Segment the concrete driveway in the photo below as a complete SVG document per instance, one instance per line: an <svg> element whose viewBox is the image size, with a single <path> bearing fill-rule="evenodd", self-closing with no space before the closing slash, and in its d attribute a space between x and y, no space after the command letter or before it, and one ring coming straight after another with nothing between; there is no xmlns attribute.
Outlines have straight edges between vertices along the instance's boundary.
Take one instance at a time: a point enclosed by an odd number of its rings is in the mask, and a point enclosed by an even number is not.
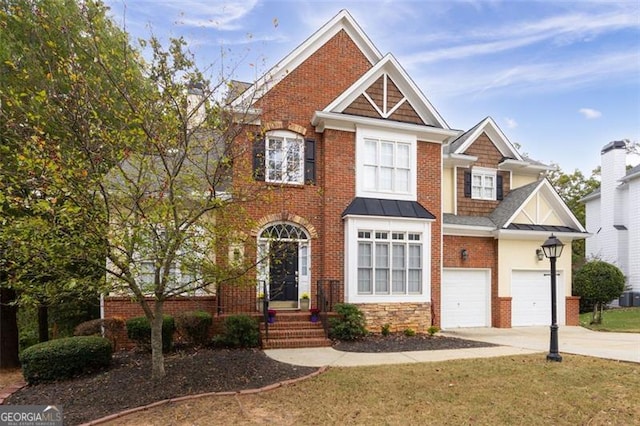
<svg viewBox="0 0 640 426"><path fill-rule="evenodd" d="M559 353L577 354L602 358L640 363L640 333L626 333L596 332L577 326L560 326L558 333ZM443 335L473 340L526 349L548 352L550 339L550 328L546 326L534 327L516 327L508 329L494 328L464 328L442 331Z"/></svg>

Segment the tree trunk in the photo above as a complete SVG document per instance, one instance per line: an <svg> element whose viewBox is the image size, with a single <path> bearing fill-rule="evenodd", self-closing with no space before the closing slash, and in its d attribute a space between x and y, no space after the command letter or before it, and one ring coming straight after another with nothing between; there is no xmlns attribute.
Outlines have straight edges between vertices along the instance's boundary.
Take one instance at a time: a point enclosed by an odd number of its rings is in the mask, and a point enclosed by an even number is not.
<svg viewBox="0 0 640 426"><path fill-rule="evenodd" d="M20 367L19 356L19 336L17 322L17 306L12 304L16 299L16 292L12 289L4 288L0 288L0 369L11 369Z"/></svg>
<svg viewBox="0 0 640 426"><path fill-rule="evenodd" d="M152 380L161 380L165 375L165 369L164 365L162 329L163 321L163 303L156 300L154 312L154 317L151 323L151 338L152 360Z"/></svg>
<svg viewBox="0 0 640 426"><path fill-rule="evenodd" d="M38 307L38 326L39 342L45 342L49 340L48 307L41 303Z"/></svg>
<svg viewBox="0 0 640 426"><path fill-rule="evenodd" d="M600 302L596 302L594 305L593 317L592 318L591 324L600 324L601 322L601 312L599 308L600 306Z"/></svg>

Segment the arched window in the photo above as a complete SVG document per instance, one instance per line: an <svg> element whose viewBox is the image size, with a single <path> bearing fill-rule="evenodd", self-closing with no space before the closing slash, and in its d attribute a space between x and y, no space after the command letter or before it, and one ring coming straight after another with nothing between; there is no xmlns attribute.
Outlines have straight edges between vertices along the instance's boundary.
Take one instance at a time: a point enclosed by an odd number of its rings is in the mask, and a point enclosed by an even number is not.
<svg viewBox="0 0 640 426"><path fill-rule="evenodd" d="M277 223L269 226L262 231L260 235L260 240L307 240L308 237L304 230L294 224L286 223Z"/></svg>

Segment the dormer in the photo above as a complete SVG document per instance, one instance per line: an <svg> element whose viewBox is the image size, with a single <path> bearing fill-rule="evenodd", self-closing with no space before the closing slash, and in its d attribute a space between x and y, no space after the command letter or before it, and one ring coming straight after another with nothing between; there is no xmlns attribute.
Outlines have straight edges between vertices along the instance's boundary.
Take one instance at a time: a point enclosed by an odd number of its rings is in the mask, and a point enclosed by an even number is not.
<svg viewBox="0 0 640 426"><path fill-rule="evenodd" d="M511 190L536 181L551 168L522 156L504 134L491 117L487 117L471 129L452 138L443 148L444 177L443 182L443 208L446 213L475 216L489 214Z"/></svg>

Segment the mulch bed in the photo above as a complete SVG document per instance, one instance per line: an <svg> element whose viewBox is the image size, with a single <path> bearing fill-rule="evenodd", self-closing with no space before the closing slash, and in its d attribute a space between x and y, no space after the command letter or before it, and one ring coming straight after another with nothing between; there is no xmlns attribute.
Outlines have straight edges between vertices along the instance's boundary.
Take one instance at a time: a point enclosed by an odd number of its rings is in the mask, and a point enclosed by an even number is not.
<svg viewBox="0 0 640 426"><path fill-rule="evenodd" d="M165 399L194 394L252 389L307 375L317 370L316 368L296 366L278 362L267 357L260 349L194 349L175 352L165 357L166 378L157 384L150 379L150 354L136 351L123 351L115 354L110 369L92 376L81 377L66 381L28 386L15 393L6 400L4 404L23 405L62 405L65 425L74 425L93 420L131 408L142 406ZM380 352L449 349L492 345L453 338L420 336L408 337L398 334L385 337L373 335L354 342L340 342L333 345L337 350L357 352Z"/></svg>
<svg viewBox="0 0 640 426"><path fill-rule="evenodd" d="M442 336L432 336L424 335L406 336L402 333L392 333L387 336L383 336L380 334L371 334L355 341L338 341L334 343L333 347L337 350L348 352L373 353L400 352L426 350L437 350L488 347L496 345L490 343L474 341Z"/></svg>

